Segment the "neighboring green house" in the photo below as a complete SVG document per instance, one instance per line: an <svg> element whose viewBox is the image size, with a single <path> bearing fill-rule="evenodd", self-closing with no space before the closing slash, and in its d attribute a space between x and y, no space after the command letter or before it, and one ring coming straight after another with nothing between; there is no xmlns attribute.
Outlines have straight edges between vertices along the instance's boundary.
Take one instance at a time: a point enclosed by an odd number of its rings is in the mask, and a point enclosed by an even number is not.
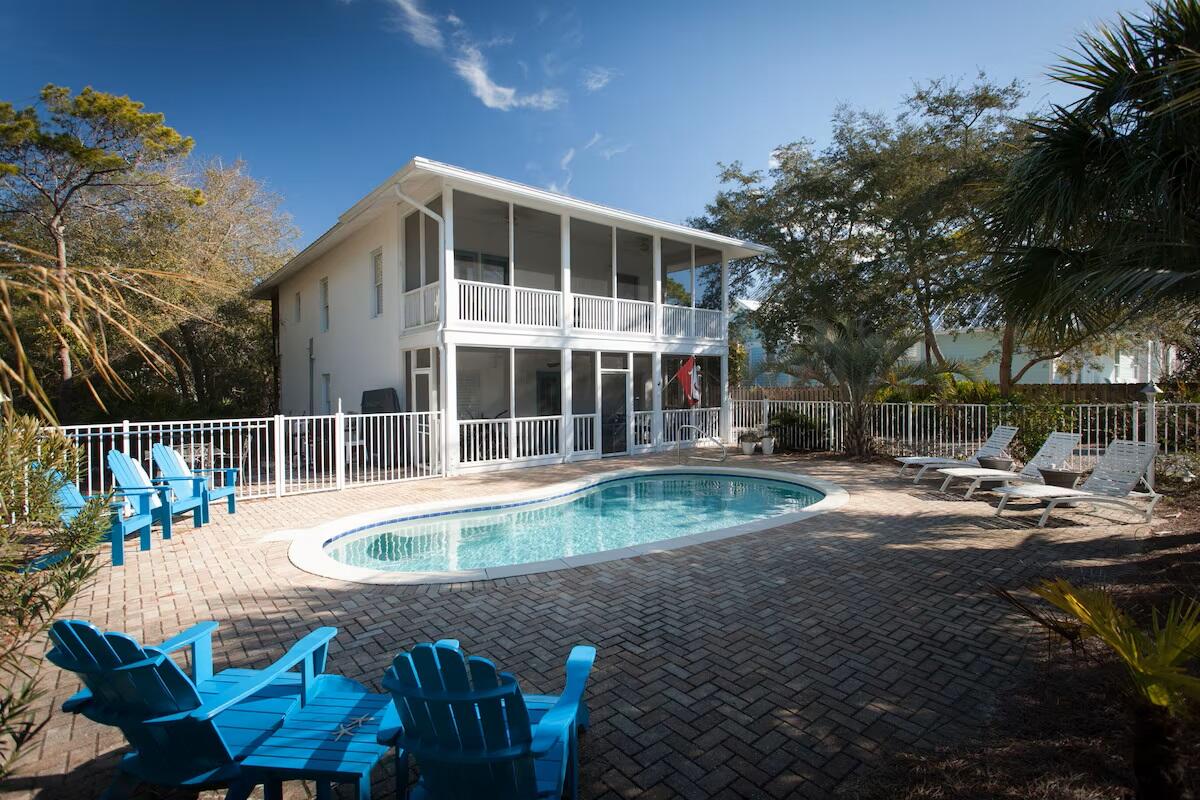
<svg viewBox="0 0 1200 800"><path fill-rule="evenodd" d="M1099 353L1087 351L1069 353L1061 358L1050 359L1034 364L1017 382L1024 384L1075 383L1087 384L1104 383L1141 383L1168 375L1177 368L1177 348L1152 340L1143 340L1132 346ZM936 333L939 348L946 359L977 363L981 378L993 382L999 382L999 332L977 328L960 330L943 330ZM1029 362L1029 353L1018 349L1013 360L1014 376ZM912 358L923 358L923 344L918 344L909 352Z"/></svg>
<svg viewBox="0 0 1200 800"><path fill-rule="evenodd" d="M731 302L731 311L734 318L742 323L743 342L747 355L747 369L743 381L743 385L759 387L789 387L799 385L799 380L785 373L763 371L763 367L774 355L765 348L760 331L746 320L760 305L759 301L737 298Z"/></svg>
<svg viewBox="0 0 1200 800"><path fill-rule="evenodd" d="M1140 383L1170 375L1179 368L1177 348L1154 340L1142 340L1132 345L1100 353L1090 351L1069 353L1063 357L1037 362L1022 375L1017 383L1026 384L1076 383L1083 384L1109 383L1114 384ZM948 359L976 364L981 378L998 384L1000 347L998 331L981 328L954 330L940 330L935 333L942 355ZM800 385L800 381L789 374L763 371L772 354L764 345L760 331L748 322L748 317L761 306L758 301L740 298L731 300L731 314L741 322L748 367L743 384L758 387L790 387ZM1018 349L1013 358L1013 373L1018 373L1029 361L1029 353ZM908 352L911 359L923 358L923 344L918 343Z"/></svg>

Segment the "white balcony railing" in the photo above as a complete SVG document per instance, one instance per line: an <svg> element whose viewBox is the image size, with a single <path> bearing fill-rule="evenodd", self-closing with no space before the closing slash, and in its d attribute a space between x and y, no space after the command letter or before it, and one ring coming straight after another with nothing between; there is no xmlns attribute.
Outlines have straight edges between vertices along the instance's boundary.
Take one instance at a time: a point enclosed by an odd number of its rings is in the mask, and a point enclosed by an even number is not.
<svg viewBox="0 0 1200 800"><path fill-rule="evenodd" d="M690 337L692 328L691 308L671 305L663 305L662 310L662 335L670 337Z"/></svg>
<svg viewBox="0 0 1200 800"><path fill-rule="evenodd" d="M476 464L557 456L561 453L561 416L548 416L459 421L459 442L460 464Z"/></svg>
<svg viewBox="0 0 1200 800"><path fill-rule="evenodd" d="M632 444L636 447L645 447L653 444L653 423L655 411L635 411L633 415L633 429Z"/></svg>
<svg viewBox="0 0 1200 800"><path fill-rule="evenodd" d="M560 327L562 294L558 291L515 287L513 297L516 324L526 326L549 327Z"/></svg>
<svg viewBox="0 0 1200 800"><path fill-rule="evenodd" d="M721 312L717 310L696 308L692 309L693 317L693 331L692 335L696 338L715 339L724 338L721 323Z"/></svg>
<svg viewBox="0 0 1200 800"><path fill-rule="evenodd" d="M572 417L574 439L573 444L573 452L580 453L589 453L598 451L598 442L596 437L597 423L597 414L577 414Z"/></svg>
<svg viewBox="0 0 1200 800"><path fill-rule="evenodd" d="M468 281L459 281L459 317L462 321L495 324L507 324L509 319L509 289L507 285Z"/></svg>
<svg viewBox="0 0 1200 800"><path fill-rule="evenodd" d="M459 420L459 458L461 463L466 464L486 463L507 460L509 456L510 419L496 419L494 420Z"/></svg>
<svg viewBox="0 0 1200 800"><path fill-rule="evenodd" d="M613 298L600 296L572 294L572 328L584 330L608 331L613 329Z"/></svg>
<svg viewBox="0 0 1200 800"><path fill-rule="evenodd" d="M649 336L655 333L655 306L653 302L583 294L571 294L564 320L563 295L558 291L461 280L458 282L459 320L463 322L520 327L560 328L566 326L575 330L644 335ZM661 335L672 338L723 339L721 311L678 306L662 306ZM406 314L409 301L406 295Z"/></svg>
<svg viewBox="0 0 1200 800"><path fill-rule="evenodd" d="M706 408L663 410L663 442L691 441L698 438L719 437L720 427L720 407ZM695 426L699 432L690 427L683 426Z"/></svg>
<svg viewBox="0 0 1200 800"><path fill-rule="evenodd" d="M561 416L534 417L518 418L514 420L516 431L516 452L514 457L518 459L555 456L560 453Z"/></svg>
<svg viewBox="0 0 1200 800"><path fill-rule="evenodd" d="M404 325L405 329L436 323L439 317L439 284L436 282L422 287L405 292L403 296L403 309Z"/></svg>
<svg viewBox="0 0 1200 800"><path fill-rule="evenodd" d="M620 332L646 334L653 334L654 308L654 303L650 302L624 299L616 299L616 324L615 329Z"/></svg>

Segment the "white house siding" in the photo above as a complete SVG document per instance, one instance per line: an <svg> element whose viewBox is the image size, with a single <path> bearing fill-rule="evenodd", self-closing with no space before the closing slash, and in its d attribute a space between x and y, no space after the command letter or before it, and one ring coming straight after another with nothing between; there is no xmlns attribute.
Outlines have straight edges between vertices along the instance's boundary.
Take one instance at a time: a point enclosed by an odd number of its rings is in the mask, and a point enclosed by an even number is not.
<svg viewBox="0 0 1200 800"><path fill-rule="evenodd" d="M280 309L281 411L286 414L309 414L308 341L312 337L315 353L313 368L313 413L322 413L321 375L331 375L331 405L335 411L339 397L346 412L359 412L362 390L391 387L402 397L404 392L399 344L401 281L397 206L392 205L279 286ZM371 255L382 248L384 268L383 313L373 317L374 284ZM319 282L328 277L330 301L329 331L321 331ZM302 313L298 324L294 317L294 296L301 291Z"/></svg>

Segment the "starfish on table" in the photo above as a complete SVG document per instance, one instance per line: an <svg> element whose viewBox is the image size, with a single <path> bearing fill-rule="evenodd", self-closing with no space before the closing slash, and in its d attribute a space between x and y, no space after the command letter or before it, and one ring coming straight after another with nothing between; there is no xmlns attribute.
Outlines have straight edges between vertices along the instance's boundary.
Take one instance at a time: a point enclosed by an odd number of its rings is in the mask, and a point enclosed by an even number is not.
<svg viewBox="0 0 1200 800"><path fill-rule="evenodd" d="M339 724L334 737L334 741L339 741L344 737L352 737L357 734L358 729L374 720L374 716L370 715L365 715L360 717L354 718L343 724Z"/></svg>

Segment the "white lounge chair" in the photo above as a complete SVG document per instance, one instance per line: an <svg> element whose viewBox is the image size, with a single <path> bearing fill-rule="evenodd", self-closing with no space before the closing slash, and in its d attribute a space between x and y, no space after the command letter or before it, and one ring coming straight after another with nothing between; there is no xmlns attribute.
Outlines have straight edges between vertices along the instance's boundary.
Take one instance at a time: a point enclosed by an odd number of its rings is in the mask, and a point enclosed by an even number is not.
<svg viewBox="0 0 1200 800"><path fill-rule="evenodd" d="M1044 527L1052 510L1060 504L1081 502L1094 505L1113 505L1143 514L1143 509L1133 501L1137 499L1149 501L1144 510L1144 522L1152 520L1153 509L1162 496L1152 491L1134 492L1134 488L1143 480L1157 450L1157 443L1113 440L1089 477L1080 487L1072 489L1039 485L1006 486L998 490L1002 497L996 513L1001 514L1011 498L1035 499L1045 501L1047 506L1038 523L1038 527Z"/></svg>
<svg viewBox="0 0 1200 800"><path fill-rule="evenodd" d="M1017 427L1001 425L996 427L985 442L974 455L965 459L957 459L929 456L906 456L895 459L901 464L897 477L904 477L907 467L918 467L918 471L913 480L913 484L921 482L928 470L944 467L961 466L979 467L979 457L1000 457L1016 435Z"/></svg>
<svg viewBox="0 0 1200 800"><path fill-rule="evenodd" d="M979 488L983 482L1000 482L1005 488L1013 481L1024 483L1042 484L1043 480L1040 472L1040 468L1053 468L1068 460L1080 442L1081 434L1073 433L1055 432L1050 434L1036 454L1018 471L1010 471L977 467L948 467L936 469L938 473L946 476L940 490L945 492L954 480L971 480L965 496L969 499L975 490Z"/></svg>

